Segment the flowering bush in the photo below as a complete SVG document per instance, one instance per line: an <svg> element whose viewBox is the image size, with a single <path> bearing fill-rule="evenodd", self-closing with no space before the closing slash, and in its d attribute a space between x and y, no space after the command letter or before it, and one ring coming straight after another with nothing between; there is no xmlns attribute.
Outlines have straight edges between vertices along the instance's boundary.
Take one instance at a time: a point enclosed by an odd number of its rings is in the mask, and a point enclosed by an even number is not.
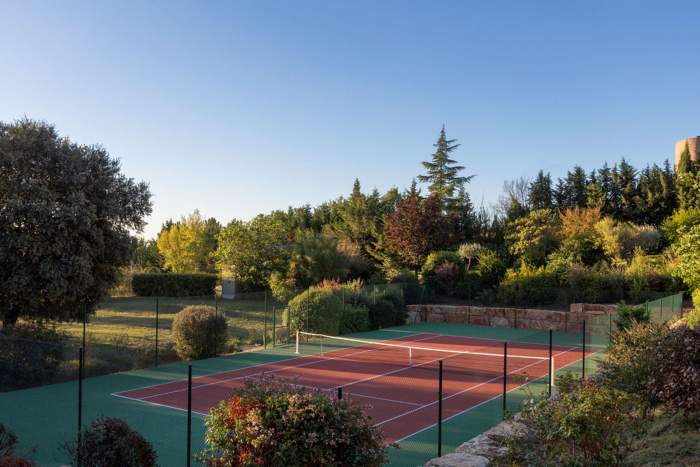
<svg viewBox="0 0 700 467"><path fill-rule="evenodd" d="M76 439L66 444L64 449L68 455L72 465L77 465L93 467L108 467L112 466L129 467L151 467L156 465L157 455L150 443L137 432L131 429L126 422L116 418L101 418L92 422L90 426L84 429L81 434L80 442Z"/></svg>
<svg viewBox="0 0 700 467"><path fill-rule="evenodd" d="M194 305L185 308L174 316L172 330L176 346L176 351L179 357L185 359L197 359L215 356L223 351L227 340L227 324L225 318L217 313L213 307L209 306Z"/></svg>
<svg viewBox="0 0 700 467"><path fill-rule="evenodd" d="M198 459L207 465L219 467L263 465L312 466L381 466L387 461L383 436L380 431L372 426L359 407L345 400L332 400L322 393L308 392L280 384L269 378L256 382L248 381L244 387L236 390L229 399L222 402L210 411L210 417L206 420L207 430L205 437L206 448L198 455Z"/></svg>

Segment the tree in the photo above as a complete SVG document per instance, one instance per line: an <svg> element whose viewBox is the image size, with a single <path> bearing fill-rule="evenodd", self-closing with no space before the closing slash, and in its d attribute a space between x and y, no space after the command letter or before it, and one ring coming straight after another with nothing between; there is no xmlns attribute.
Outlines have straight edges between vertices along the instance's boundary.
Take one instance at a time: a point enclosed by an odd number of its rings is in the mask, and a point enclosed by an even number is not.
<svg viewBox="0 0 700 467"><path fill-rule="evenodd" d="M269 278L272 272L283 273L287 271L291 250L292 239L282 220L274 216L261 214L248 222L234 220L224 227L218 237L218 245L215 255L217 260L217 264L223 273L239 281L242 287L257 288L263 288L267 286Z"/></svg>
<svg viewBox="0 0 700 467"><path fill-rule="evenodd" d="M0 123L0 316L5 326L11 326L21 316L33 319L77 320L96 307L116 281L119 267L128 264L131 254L130 230L141 231L151 210L150 192L146 183L134 181L121 173L120 165L103 147L81 145L59 136L54 127L46 123L25 119L10 124Z"/></svg>
<svg viewBox="0 0 700 467"><path fill-rule="evenodd" d="M587 195L587 177L584 169L579 166L575 166L573 170L568 172L566 179L559 179L555 193L558 209L565 209L572 208L577 206L582 207L586 207Z"/></svg>
<svg viewBox="0 0 700 467"><path fill-rule="evenodd" d="M399 204L395 212L387 218L384 231L384 240L388 248L403 264L416 270L420 268L428 254L432 251L446 247L450 242L450 225L449 220L442 211L439 195L434 194L422 200L414 189Z"/></svg>
<svg viewBox="0 0 700 467"><path fill-rule="evenodd" d="M220 223L213 218L204 220L198 210L194 212L160 233L157 240L157 246L164 259L164 267L176 272L213 272L215 268L214 252L217 246L217 237L221 229Z"/></svg>
<svg viewBox="0 0 700 467"><path fill-rule="evenodd" d="M535 180L530 183L528 195L528 204L531 209L549 209L553 207L553 200L552 181L549 172L545 176L544 171L540 170Z"/></svg>
<svg viewBox="0 0 700 467"><path fill-rule="evenodd" d="M339 214L340 219L337 223L333 225L333 229L339 239L347 239L358 246L364 254L368 246L373 241L372 231L372 227L378 220L380 205L380 198L379 193L375 191L372 195L367 196L362 193L359 180L355 179L350 197L341 204Z"/></svg>
<svg viewBox="0 0 700 467"><path fill-rule="evenodd" d="M678 175L690 172L695 169L691 156L688 143L686 143L684 150L681 154L676 171Z"/></svg>
<svg viewBox="0 0 700 467"><path fill-rule="evenodd" d="M464 170L464 166L456 165L458 162L449 156L461 145L455 143L457 139L447 139L444 124L438 139L434 146L436 149L432 156L432 160L421 162L426 171L426 175L419 175L417 180L423 183L429 183L429 190L430 194L435 195L444 203L444 207L450 208L455 200L454 197L455 191L472 179L475 175L465 176L457 175Z"/></svg>
<svg viewBox="0 0 700 467"><path fill-rule="evenodd" d="M506 236L511 254L519 258L525 263L532 266L538 266L543 265L548 254L556 249L560 239L559 232L560 225L558 217L553 210L542 209L531 211L527 216L519 218L510 223L508 227L509 232Z"/></svg>
<svg viewBox="0 0 700 467"><path fill-rule="evenodd" d="M692 290L700 289L700 225L694 225L684 232L673 246L673 252L677 259L676 266L673 270L673 274L682 279L685 284Z"/></svg>
<svg viewBox="0 0 700 467"><path fill-rule="evenodd" d="M635 221L638 214L638 208L637 173L636 169L632 166L623 158L619 165L615 166L612 173L613 188L615 195L613 203L613 215L617 220Z"/></svg>
<svg viewBox="0 0 700 467"><path fill-rule="evenodd" d="M137 268L138 270L148 272L159 272L164 270L164 259L159 251L155 240L145 240L142 238L136 237L132 237L132 252L131 265Z"/></svg>

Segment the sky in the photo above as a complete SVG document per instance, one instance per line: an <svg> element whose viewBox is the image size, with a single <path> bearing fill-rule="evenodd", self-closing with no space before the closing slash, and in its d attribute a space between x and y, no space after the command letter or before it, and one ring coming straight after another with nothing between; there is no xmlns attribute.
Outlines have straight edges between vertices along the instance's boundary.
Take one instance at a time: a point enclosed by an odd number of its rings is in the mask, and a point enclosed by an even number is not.
<svg viewBox="0 0 700 467"><path fill-rule="evenodd" d="M588 170L625 158L636 166L672 159L675 140L700 134L700 34L696 26L700 2L660 1L297 1L28 1L0 0L0 121L9 122L25 117L54 123L60 134L82 144L99 144L120 161L125 175L150 183L154 209L143 235L152 238L166 219L177 219L197 209L225 224L233 218L249 219L261 212L323 202L349 193L357 176L365 191L408 187L431 154L441 126L462 145L454 155L474 178L468 189L476 206L496 203L505 180L534 176L540 168L559 178L576 163Z"/></svg>

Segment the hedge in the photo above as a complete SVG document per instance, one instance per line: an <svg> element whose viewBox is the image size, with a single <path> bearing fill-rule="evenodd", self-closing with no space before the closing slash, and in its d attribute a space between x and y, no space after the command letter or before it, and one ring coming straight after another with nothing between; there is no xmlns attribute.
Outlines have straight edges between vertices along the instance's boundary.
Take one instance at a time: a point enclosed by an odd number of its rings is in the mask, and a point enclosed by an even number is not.
<svg viewBox="0 0 700 467"><path fill-rule="evenodd" d="M217 275L213 274L195 273L191 274L177 273L143 273L139 274L135 274L132 279L132 289L137 296L167 296L172 297L195 296L204 296L213 295L217 281Z"/></svg>

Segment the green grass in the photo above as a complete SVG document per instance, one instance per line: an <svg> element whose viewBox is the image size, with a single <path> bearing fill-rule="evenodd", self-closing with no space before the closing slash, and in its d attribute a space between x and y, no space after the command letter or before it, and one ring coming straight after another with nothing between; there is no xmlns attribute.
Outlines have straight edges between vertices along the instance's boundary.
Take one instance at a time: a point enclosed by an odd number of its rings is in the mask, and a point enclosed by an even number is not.
<svg viewBox="0 0 700 467"><path fill-rule="evenodd" d="M146 367L154 365L156 341L156 299L152 297L114 297L104 301L90 318L86 328L86 351L85 370L87 375L93 376ZM190 305L208 305L216 308L226 317L229 336L227 352L244 349L248 350L263 347L263 333L267 330L266 342L271 345L272 333L272 309L276 309L275 322L279 333L282 326L281 307L269 301L261 294L252 294L242 299L224 300L211 297L158 297L158 358L160 362L171 362L177 360L171 329L175 314ZM64 381L74 378L78 365L78 348L82 346L83 323L61 323L56 326L70 336L67 356L55 379L46 383Z"/></svg>

